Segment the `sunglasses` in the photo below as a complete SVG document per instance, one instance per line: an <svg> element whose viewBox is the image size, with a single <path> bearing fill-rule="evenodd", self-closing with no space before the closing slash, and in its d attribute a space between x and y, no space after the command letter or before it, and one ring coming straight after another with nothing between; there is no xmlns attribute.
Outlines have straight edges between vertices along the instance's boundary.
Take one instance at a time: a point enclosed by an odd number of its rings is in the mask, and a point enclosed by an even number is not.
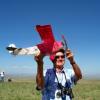
<svg viewBox="0 0 100 100"><path fill-rule="evenodd" d="M65 55L60 56L55 56L55 59L59 59L61 57L61 58L65 58Z"/></svg>

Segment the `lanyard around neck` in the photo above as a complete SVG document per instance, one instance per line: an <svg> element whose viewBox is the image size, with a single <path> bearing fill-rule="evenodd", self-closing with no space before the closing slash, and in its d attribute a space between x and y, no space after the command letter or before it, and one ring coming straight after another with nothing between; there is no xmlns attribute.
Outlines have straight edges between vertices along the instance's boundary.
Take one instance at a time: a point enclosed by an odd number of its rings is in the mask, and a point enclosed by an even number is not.
<svg viewBox="0 0 100 100"><path fill-rule="evenodd" d="M57 80L58 84L61 84L58 79L57 75L56 74L56 69L54 69L54 73ZM66 82L67 80L66 75L64 70L60 73L63 73L65 77Z"/></svg>

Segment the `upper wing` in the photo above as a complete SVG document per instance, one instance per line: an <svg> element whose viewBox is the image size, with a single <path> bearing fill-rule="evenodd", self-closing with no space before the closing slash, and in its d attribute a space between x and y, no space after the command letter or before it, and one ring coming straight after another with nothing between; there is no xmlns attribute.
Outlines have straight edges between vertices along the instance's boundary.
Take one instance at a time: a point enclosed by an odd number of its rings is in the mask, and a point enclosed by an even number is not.
<svg viewBox="0 0 100 100"><path fill-rule="evenodd" d="M40 26L42 25L36 25L36 29L38 32L40 36L42 41L46 41L50 39L50 41L55 41L55 38L54 38L52 30L51 25L46 25Z"/></svg>

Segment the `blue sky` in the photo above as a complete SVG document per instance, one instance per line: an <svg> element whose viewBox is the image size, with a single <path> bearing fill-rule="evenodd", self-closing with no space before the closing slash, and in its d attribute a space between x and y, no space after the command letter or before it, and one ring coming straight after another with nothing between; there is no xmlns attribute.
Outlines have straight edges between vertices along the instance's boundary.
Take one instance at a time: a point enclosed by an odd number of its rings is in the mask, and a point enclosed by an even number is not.
<svg viewBox="0 0 100 100"><path fill-rule="evenodd" d="M41 40L38 34L35 29L35 26L38 24L43 25L48 24L52 25L52 29L56 40L60 41L61 40L61 36L63 33L66 39L67 39L69 48L71 49L74 54L76 61L80 67L84 76L100 76L100 47L99 42L100 44L100 1L98 0L0 0L0 61L0 71L5 71L6 73L23 74L32 74L36 73L36 63L33 56L15 56L17 57L12 56L6 51L5 47L12 43L16 44L17 47L29 47L41 42ZM52 64L47 56L44 59L45 64L44 68L48 68L52 66ZM67 67L71 67L67 59L66 62L65 66Z"/></svg>

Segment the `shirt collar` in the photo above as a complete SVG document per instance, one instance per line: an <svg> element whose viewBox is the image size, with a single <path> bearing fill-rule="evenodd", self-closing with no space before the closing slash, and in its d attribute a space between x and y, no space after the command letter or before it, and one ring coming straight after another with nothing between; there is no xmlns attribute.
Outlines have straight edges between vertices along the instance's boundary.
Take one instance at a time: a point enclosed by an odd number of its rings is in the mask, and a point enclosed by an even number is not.
<svg viewBox="0 0 100 100"><path fill-rule="evenodd" d="M54 68L54 69L56 72L57 73L64 73L64 66L61 70L57 69Z"/></svg>

